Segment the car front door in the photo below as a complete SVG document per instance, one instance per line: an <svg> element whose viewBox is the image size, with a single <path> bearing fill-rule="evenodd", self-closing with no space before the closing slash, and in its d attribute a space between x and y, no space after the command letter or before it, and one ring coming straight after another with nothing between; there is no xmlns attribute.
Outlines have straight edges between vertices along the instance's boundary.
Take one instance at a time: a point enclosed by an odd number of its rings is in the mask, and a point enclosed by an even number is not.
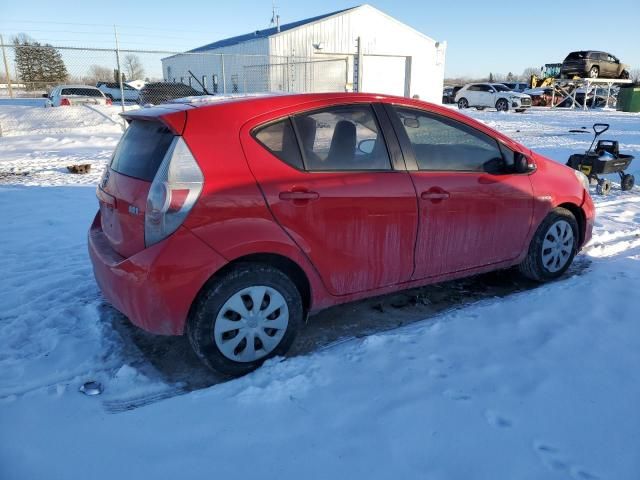
<svg viewBox="0 0 640 480"><path fill-rule="evenodd" d="M533 205L532 187L528 175L512 173L513 153L490 136L466 124L432 112L402 107L389 107L396 115L393 120L417 191L419 206L419 229L416 247L414 279L434 277L513 260L522 253L532 221Z"/></svg>
<svg viewBox="0 0 640 480"><path fill-rule="evenodd" d="M479 104L480 106L489 107L493 107L495 104L495 90L490 85L486 84L481 84L483 85L479 85L481 91L480 94L481 101Z"/></svg>
<svg viewBox="0 0 640 480"><path fill-rule="evenodd" d="M390 132L389 121L384 112L379 117L371 104L362 103L325 107L287 116L265 125L261 118L243 127L243 147L252 171L256 177L271 211L277 221L313 263L329 292L334 295L344 295L378 288L408 281L412 276L418 211L413 183L404 166L397 141L392 134L386 143L380 124L385 121Z"/></svg>

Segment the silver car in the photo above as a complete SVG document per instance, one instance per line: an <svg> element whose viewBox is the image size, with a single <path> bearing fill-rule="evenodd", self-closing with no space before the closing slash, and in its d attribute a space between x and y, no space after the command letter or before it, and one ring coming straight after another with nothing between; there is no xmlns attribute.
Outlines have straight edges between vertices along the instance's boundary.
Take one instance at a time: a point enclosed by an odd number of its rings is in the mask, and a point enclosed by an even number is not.
<svg viewBox="0 0 640 480"><path fill-rule="evenodd" d="M110 105L113 103L97 88L92 86L82 85L60 85L53 88L49 94L42 95L47 99L46 106L55 107L62 106L85 105Z"/></svg>

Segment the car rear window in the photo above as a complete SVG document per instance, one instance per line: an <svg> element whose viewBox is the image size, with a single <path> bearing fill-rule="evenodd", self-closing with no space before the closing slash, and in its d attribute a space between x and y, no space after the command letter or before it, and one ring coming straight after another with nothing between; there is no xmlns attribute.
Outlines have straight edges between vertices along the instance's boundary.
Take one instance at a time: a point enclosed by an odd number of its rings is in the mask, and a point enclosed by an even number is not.
<svg viewBox="0 0 640 480"><path fill-rule="evenodd" d="M565 60L566 61L571 61L580 60L585 58L587 52L581 51L577 52L573 52L568 55Z"/></svg>
<svg viewBox="0 0 640 480"><path fill-rule="evenodd" d="M151 182L155 175L174 137L171 131L162 123L153 121L140 121L134 120L127 129L115 151L110 165L111 169L124 175Z"/></svg>
<svg viewBox="0 0 640 480"><path fill-rule="evenodd" d="M78 96L101 97L103 96L100 90L91 88L63 88L61 94L61 95Z"/></svg>

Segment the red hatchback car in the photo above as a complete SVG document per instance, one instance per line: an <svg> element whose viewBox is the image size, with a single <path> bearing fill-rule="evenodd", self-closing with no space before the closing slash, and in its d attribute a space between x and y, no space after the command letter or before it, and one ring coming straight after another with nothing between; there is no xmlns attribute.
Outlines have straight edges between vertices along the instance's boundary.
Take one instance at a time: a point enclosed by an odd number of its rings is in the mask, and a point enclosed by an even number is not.
<svg viewBox="0 0 640 480"><path fill-rule="evenodd" d="M523 274L540 282L562 276L583 244L590 239L595 214L586 178L580 173L545 158L480 123L454 111L416 100L378 95L333 93L327 94L282 95L169 104L126 113L129 124L97 189L100 207L89 233L89 249L96 277L106 299L138 326L152 333L178 335L186 333L197 355L210 367L225 374L240 375L258 367L266 358L286 353L306 316L326 307L371 296L518 265Z"/></svg>

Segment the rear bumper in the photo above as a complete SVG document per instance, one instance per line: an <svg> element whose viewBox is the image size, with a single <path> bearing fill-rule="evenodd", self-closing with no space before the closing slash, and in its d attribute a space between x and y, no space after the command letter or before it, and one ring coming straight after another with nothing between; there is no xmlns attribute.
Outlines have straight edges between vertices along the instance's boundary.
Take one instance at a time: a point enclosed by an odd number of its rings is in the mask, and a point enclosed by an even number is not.
<svg viewBox="0 0 640 480"><path fill-rule="evenodd" d="M185 323L192 303L201 288L211 275L225 264L226 260L215 252L187 229L182 227L166 239L128 258L124 258L112 249L102 230L100 212L95 218L88 235L88 247L96 280L105 298L118 310L128 317L133 324L151 333L169 335L181 335L184 331Z"/></svg>

